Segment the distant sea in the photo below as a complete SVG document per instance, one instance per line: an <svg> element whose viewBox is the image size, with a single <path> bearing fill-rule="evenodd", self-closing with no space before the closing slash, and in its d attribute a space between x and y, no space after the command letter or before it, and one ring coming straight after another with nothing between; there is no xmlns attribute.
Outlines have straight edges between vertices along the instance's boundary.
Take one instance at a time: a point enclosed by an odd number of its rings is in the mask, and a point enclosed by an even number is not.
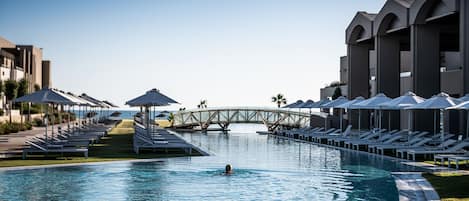
<svg viewBox="0 0 469 201"><path fill-rule="evenodd" d="M124 119L133 119L134 115L140 111L132 110L111 110L107 113L112 114L114 112L119 112L122 114L119 117L119 118ZM80 118L82 118L83 114L83 112L81 109L79 113L79 110L73 110L74 113ZM159 114L157 110L157 115ZM88 112L90 111L85 111ZM99 113L99 110L98 111Z"/></svg>
<svg viewBox="0 0 469 201"><path fill-rule="evenodd" d="M133 119L133 116L139 111L131 110L111 110L108 112L107 110L105 114L110 113L108 114L112 114L114 112L119 112L122 114L119 117L122 119ZM74 110L75 115L77 115L77 117L82 118L84 114L83 111L84 110ZM88 112L90 111L85 111ZM99 113L99 110L98 111ZM103 111L104 113L104 110Z"/></svg>

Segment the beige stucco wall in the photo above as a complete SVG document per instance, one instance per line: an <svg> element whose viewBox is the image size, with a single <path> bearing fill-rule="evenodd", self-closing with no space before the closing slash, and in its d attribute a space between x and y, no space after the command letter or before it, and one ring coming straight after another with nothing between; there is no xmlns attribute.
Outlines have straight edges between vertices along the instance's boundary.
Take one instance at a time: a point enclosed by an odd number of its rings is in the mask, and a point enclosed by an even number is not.
<svg viewBox="0 0 469 201"><path fill-rule="evenodd" d="M16 45L11 42L1 37L0 38L0 48L14 48L15 46Z"/></svg>
<svg viewBox="0 0 469 201"><path fill-rule="evenodd" d="M42 50L41 48L33 47L33 62L32 60L33 69L32 74L33 72L33 77L32 82L35 83L31 85L34 86L34 84L35 84L39 85L42 89Z"/></svg>
<svg viewBox="0 0 469 201"><path fill-rule="evenodd" d="M21 122L21 116L19 114L19 110L13 110L12 113L12 121L15 122ZM9 121L9 117L7 113L5 113L4 116L0 116L0 123ZM40 118L42 117L42 114L32 114L31 117L31 119ZM23 115L23 122L26 121L27 117L27 115Z"/></svg>

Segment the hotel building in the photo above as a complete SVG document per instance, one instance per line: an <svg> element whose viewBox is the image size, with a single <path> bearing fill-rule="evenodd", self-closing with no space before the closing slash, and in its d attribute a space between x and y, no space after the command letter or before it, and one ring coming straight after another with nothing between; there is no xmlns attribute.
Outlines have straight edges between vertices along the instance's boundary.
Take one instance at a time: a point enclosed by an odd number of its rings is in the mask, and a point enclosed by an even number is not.
<svg viewBox="0 0 469 201"><path fill-rule="evenodd" d="M46 87L51 87L51 61L43 60L42 53L42 48L39 48L32 45L17 45L1 37L0 38L0 81L13 80L19 81L24 78L29 81L29 92L34 91L35 84L41 88Z"/></svg>
<svg viewBox="0 0 469 201"><path fill-rule="evenodd" d="M18 81L23 78L27 79L29 82L29 90L32 91L34 90L34 85L38 85L40 88L45 87L50 87L51 83L50 76L50 69L51 65L50 61L42 60L42 48L39 48L32 45L17 45L1 37L0 38L0 80L3 81L9 80L9 79Z"/></svg>
<svg viewBox="0 0 469 201"><path fill-rule="evenodd" d="M361 96L368 98L378 93L383 93L392 98L398 97L408 91L412 91L421 97L428 98L443 91L454 97L460 97L469 92L469 1L463 0L387 0L384 5L378 13L357 12L346 29L347 56L341 59L340 73L341 82L346 84L347 94L349 99ZM416 112L413 124L415 129L427 130L432 129L433 121L433 114L429 111ZM464 116L458 112L450 112L451 125L449 127L451 133L463 133L465 126ZM393 112L392 117L392 128L407 128L407 116L402 112ZM367 126L367 115L363 115L362 126ZM352 124L356 125L357 121L354 115ZM387 122L386 118L383 122Z"/></svg>

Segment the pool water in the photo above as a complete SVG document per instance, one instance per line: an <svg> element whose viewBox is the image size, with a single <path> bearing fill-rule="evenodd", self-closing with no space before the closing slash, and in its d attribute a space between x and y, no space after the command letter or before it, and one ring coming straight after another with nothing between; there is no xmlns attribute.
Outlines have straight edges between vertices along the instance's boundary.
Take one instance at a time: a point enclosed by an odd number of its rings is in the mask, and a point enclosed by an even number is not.
<svg viewBox="0 0 469 201"><path fill-rule="evenodd" d="M393 179L390 174L391 171L414 171L415 169L380 157L322 147L273 138L265 135L258 135L253 132L264 128L250 125L233 125L229 134L218 133L194 134L180 133L187 139L209 151L213 155L202 157L188 157L165 159L155 162L123 162L107 164L23 170L0 171L0 200L398 200L397 190ZM224 166L229 163L234 167L234 174L227 176L223 175Z"/></svg>

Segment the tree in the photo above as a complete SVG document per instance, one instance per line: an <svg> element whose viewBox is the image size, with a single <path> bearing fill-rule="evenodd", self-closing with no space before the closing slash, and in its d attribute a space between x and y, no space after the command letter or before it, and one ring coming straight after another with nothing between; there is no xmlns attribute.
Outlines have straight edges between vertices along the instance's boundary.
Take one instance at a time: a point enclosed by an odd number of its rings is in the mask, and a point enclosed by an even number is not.
<svg viewBox="0 0 469 201"><path fill-rule="evenodd" d="M342 96L341 88L340 87L336 87L332 96L332 100L334 100Z"/></svg>
<svg viewBox="0 0 469 201"><path fill-rule="evenodd" d="M280 108L282 104L286 104L287 102L287 100L283 94L280 93L278 94L277 95L272 97L272 102L277 104L278 108Z"/></svg>
<svg viewBox="0 0 469 201"><path fill-rule="evenodd" d="M10 124L12 121L11 113L12 107L12 100L16 98L18 93L18 83L14 80L8 80L6 81L5 82L5 95L7 100L9 104L9 116Z"/></svg>
<svg viewBox="0 0 469 201"><path fill-rule="evenodd" d="M167 118L167 119L170 123L170 127L173 127L174 121L174 114L172 113L170 113L168 117Z"/></svg>
<svg viewBox="0 0 469 201"><path fill-rule="evenodd" d="M42 89L41 88L38 84L35 84L34 87L34 91L38 91Z"/></svg>
<svg viewBox="0 0 469 201"><path fill-rule="evenodd" d="M18 82L18 86L17 95L19 97L25 96L24 95L28 94L28 88L29 84L28 80L27 80L23 78L24 79L22 79Z"/></svg>
<svg viewBox="0 0 469 201"><path fill-rule="evenodd" d="M196 106L200 109L205 108L207 108L207 100L201 100L199 104Z"/></svg>
<svg viewBox="0 0 469 201"><path fill-rule="evenodd" d="M21 97L27 94L28 94L29 89L28 91L29 84L28 80L27 80L24 78L22 78L18 83L17 97ZM20 109L21 121L21 125L23 122L23 105L22 103L18 103L17 106L17 108L19 104ZM28 119L30 119L29 114L30 116L29 105L28 107Z"/></svg>

